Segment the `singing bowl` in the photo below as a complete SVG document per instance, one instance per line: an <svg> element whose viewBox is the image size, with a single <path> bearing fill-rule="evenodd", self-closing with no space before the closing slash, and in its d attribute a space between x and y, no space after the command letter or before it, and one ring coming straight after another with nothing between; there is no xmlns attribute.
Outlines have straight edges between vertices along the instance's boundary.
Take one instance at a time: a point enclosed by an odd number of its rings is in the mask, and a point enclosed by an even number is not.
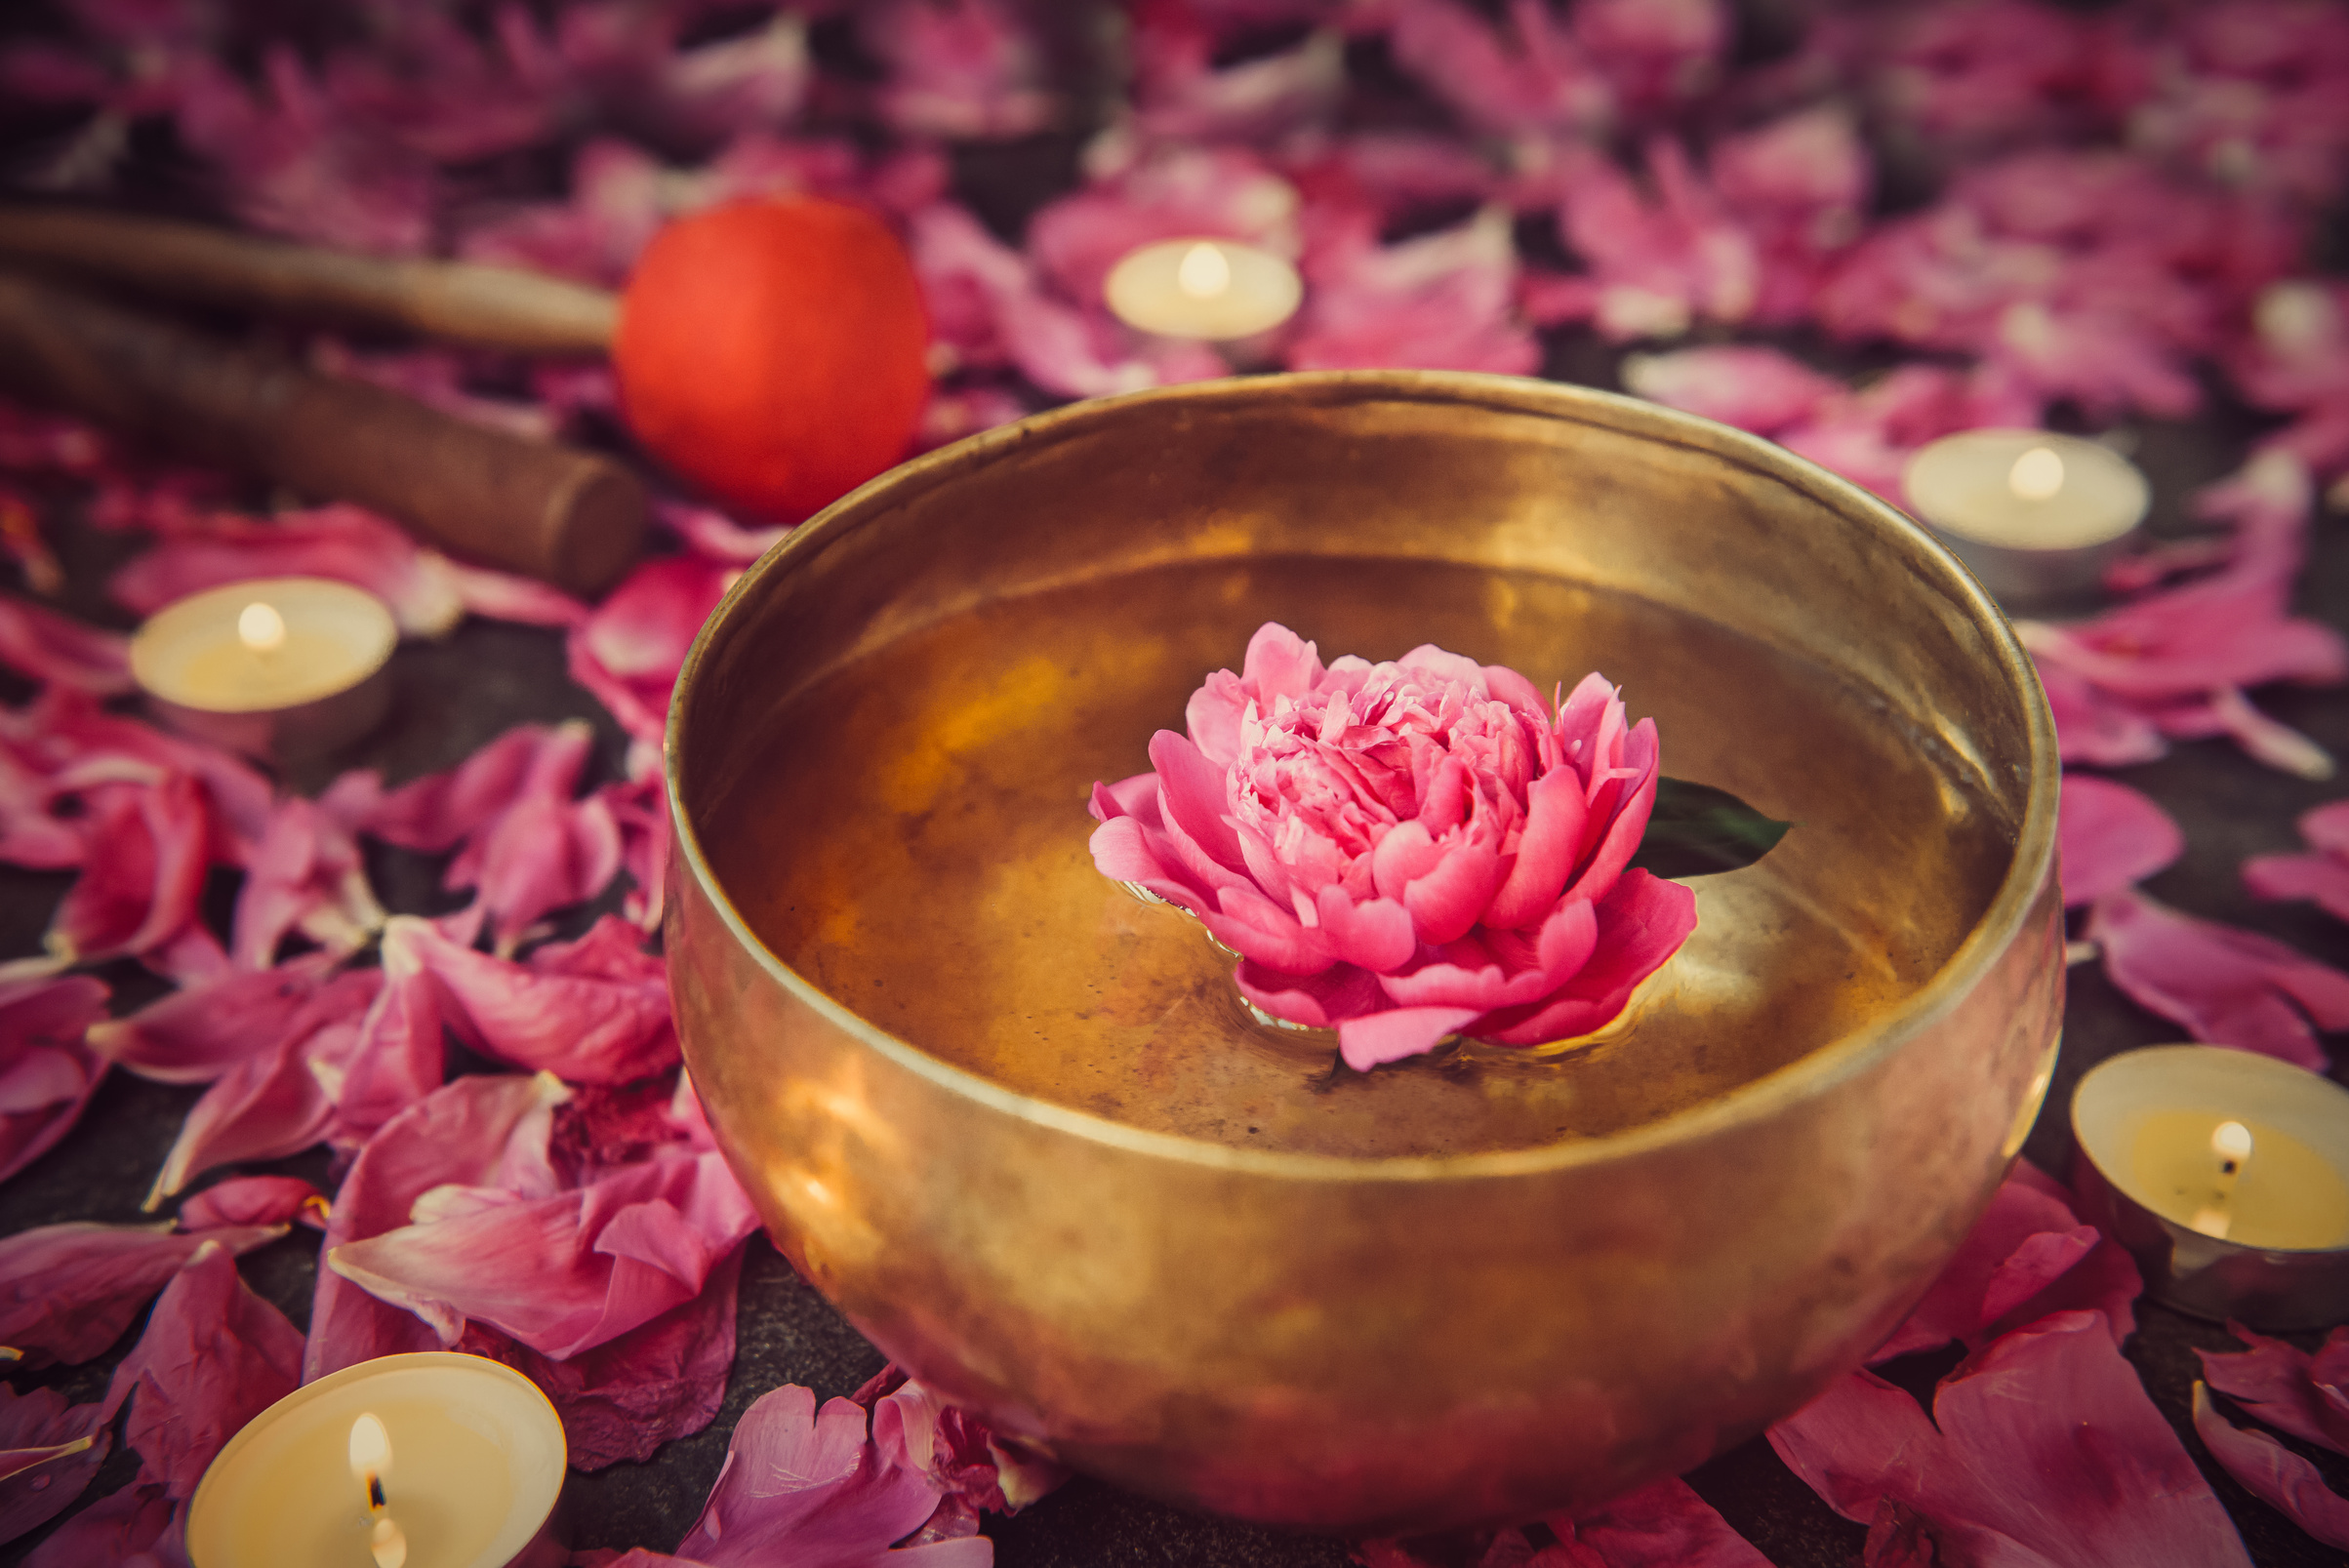
<svg viewBox="0 0 2349 1568"><path fill-rule="evenodd" d="M976 437L882 475L799 529L747 572L701 632L674 695L666 765L678 840L665 933L684 1054L718 1139L782 1251L879 1349L1001 1430L1123 1486L1232 1516L1333 1532L1410 1533L1590 1503L1696 1464L1800 1406L1882 1341L1949 1257L2014 1156L2048 1083L2063 996L2053 727L2030 663L1989 597L1924 530L1871 496L1760 439L1644 403L1564 385L1448 373L1362 371L1207 382L1073 406ZM1566 685L1596 666L1660 725L1665 773L1727 788L1795 828L1755 867L1697 879L1698 932L1609 1030L1545 1053L1471 1045L1359 1074L1333 1068L1331 1043L1251 1022L1232 991L1230 963L1179 909L1140 904L1090 866L1086 788L1145 769L1151 732L1181 725L1185 696L1276 616L1338 653L1389 659L1425 640Z"/></svg>

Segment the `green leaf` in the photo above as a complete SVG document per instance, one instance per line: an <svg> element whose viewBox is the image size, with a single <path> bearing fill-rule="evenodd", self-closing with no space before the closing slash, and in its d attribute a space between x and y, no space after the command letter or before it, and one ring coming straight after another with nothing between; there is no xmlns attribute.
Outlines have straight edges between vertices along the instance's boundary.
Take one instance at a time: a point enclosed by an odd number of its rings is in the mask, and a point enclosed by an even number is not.
<svg viewBox="0 0 2349 1568"><path fill-rule="evenodd" d="M1675 878L1737 870L1754 864L1777 844L1793 824L1768 819L1726 790L1665 777L1659 781L1654 808L1640 846L1629 864L1662 877Z"/></svg>

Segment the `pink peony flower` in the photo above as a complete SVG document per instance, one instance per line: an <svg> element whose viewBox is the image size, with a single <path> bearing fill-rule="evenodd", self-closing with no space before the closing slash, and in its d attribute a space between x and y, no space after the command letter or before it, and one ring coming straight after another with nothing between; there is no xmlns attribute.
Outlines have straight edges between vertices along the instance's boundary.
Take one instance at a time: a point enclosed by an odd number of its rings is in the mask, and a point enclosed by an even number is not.
<svg viewBox="0 0 2349 1568"><path fill-rule="evenodd" d="M1343 1056L1357 1070L1429 1050L1454 1031L1520 1047L1597 1029L1621 1012L1636 985L1674 953L1696 923L1693 893L1641 870L1626 870L1653 809L1659 775L1654 721L1628 728L1623 703L1600 675L1588 676L1555 714L1524 676L1427 645L1378 666L1350 656L1325 668L1314 645L1270 623L1252 637L1242 674L1217 670L1189 701L1188 736L1161 730L1150 746L1156 771L1094 789L1092 853L1101 871L1192 911L1219 943L1241 955L1235 982L1254 1007L1296 1025L1338 1028Z"/></svg>

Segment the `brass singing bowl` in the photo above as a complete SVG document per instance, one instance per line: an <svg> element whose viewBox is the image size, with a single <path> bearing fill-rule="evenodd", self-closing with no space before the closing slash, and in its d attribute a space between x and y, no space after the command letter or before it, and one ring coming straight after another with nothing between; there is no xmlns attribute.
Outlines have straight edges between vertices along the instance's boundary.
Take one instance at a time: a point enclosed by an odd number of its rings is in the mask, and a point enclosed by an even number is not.
<svg viewBox="0 0 2349 1568"><path fill-rule="evenodd" d="M2014 1156L2047 1085L2063 1002L2054 731L2031 665L1992 602L1947 552L1894 508L1765 441L1639 401L1561 385L1460 374L1374 371L1213 382L1075 406L979 436L884 474L798 530L745 574L695 643L673 701L667 764L678 838L666 942L684 1052L718 1137L780 1248L880 1349L999 1428L1120 1485L1238 1517L1336 1532L1408 1533L1590 1503L1696 1464L1797 1408L1879 1344L1945 1263ZM1796 827L1758 866L1697 880L1699 930L1609 1030L1544 1055L1472 1045L1359 1074L1331 1069L1332 1044L1252 1022L1219 954L1179 909L1141 905L1091 868L1086 787L1146 769L1149 734L1180 725L1187 694L1276 616L1338 653L1389 659L1425 640L1567 685L1596 666L1660 725L1666 773L1727 788Z"/></svg>

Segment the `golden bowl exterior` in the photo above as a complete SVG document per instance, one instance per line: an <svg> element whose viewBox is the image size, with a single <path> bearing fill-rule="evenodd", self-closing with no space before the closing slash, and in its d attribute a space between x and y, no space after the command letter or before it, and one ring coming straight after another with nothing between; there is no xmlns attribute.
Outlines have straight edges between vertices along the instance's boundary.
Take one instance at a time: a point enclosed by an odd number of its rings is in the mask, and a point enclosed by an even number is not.
<svg viewBox="0 0 2349 1568"><path fill-rule="evenodd" d="M2063 1006L2062 913L2052 866L2057 770L2052 725L2030 664L1991 601L1940 546L1890 506L1767 443L1650 404L1550 383L1448 373L1354 372L1209 382L1073 407L966 441L878 478L799 530L744 577L695 644L671 712L668 765L678 841L666 929L671 985L688 1064L721 1144L786 1255L885 1353L1000 1428L1128 1488L1257 1521L1372 1535L1522 1518L1688 1468L1798 1407L1876 1345L1928 1284L1995 1188L2046 1091ZM1047 588L1097 590L1101 661L1114 663L1132 573L1166 563L1275 558L1409 559L1573 583L1694 612L1848 680L1936 780L1939 818L1874 822L1870 779L1826 747L1781 760L1854 909L1934 959L1868 1017L1741 1084L1598 1135L1477 1152L1372 1157L1258 1148L1133 1126L949 1064L877 1026L771 953L739 907L750 870L713 821L761 767L825 767L763 742L793 691L921 629ZM1720 704L1700 669L1665 698ZM1666 770L1703 744L1667 725Z"/></svg>

